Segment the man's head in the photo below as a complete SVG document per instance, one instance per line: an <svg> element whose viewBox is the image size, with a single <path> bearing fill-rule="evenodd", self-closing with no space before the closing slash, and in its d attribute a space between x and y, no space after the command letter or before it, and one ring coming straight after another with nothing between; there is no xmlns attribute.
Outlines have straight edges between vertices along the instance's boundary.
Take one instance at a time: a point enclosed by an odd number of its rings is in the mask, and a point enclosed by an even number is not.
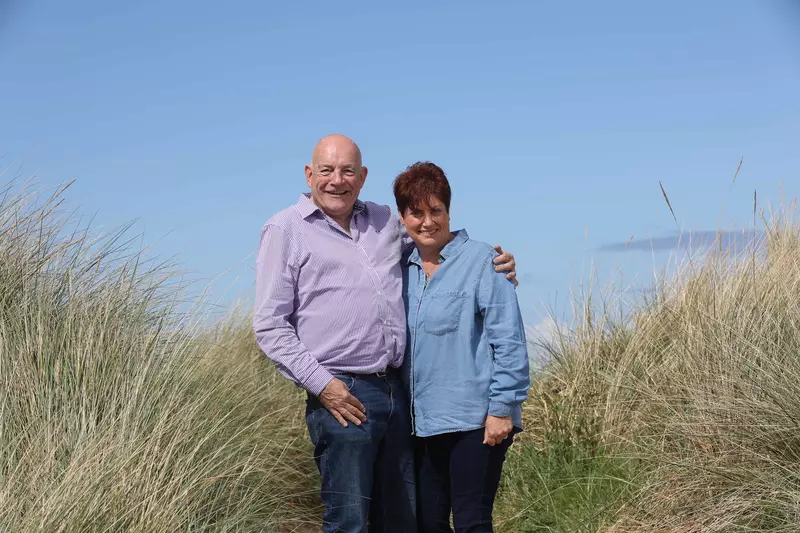
<svg viewBox="0 0 800 533"><path fill-rule="evenodd" d="M334 134L325 137L318 142L312 154L312 162L304 167L307 182L311 189L312 199L316 205L332 218L340 223L349 220L355 202L366 179L368 169L362 165L361 153L357 145L350 139L342 135Z"/></svg>

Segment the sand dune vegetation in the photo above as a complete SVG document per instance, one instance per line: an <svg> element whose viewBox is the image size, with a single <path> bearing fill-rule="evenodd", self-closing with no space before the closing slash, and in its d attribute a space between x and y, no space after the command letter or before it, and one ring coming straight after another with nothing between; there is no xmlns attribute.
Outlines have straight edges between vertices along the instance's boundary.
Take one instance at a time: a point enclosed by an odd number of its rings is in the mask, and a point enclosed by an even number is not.
<svg viewBox="0 0 800 533"><path fill-rule="evenodd" d="M106 236L71 220L61 202L68 189L47 192L11 185L0 195L0 532L313 531L319 520L318 481L303 423L304 395L280 378L255 345L247 313L235 313L210 325L199 309L186 311L184 284L174 264L146 261L125 231ZM659 279L633 309L622 314L612 304L598 305L598 293L589 292L576 302L576 323L552 338L545 347L551 361L535 374L530 400L525 404L526 429L510 452L496 508L497 530L506 532L669 532L800 531L800 232L791 218L779 212L762 217L763 238L737 251L718 246L691 254L674 272ZM602 301L617 302L621 295L602 293Z"/></svg>

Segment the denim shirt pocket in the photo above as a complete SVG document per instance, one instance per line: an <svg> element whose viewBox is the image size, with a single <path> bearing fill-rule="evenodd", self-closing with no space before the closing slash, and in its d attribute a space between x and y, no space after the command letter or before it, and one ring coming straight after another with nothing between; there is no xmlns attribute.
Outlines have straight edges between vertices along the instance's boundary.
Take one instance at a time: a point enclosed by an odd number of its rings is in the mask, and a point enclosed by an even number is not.
<svg viewBox="0 0 800 533"><path fill-rule="evenodd" d="M424 318L423 329L427 332L434 335L442 335L457 331L461 315L468 298L466 292L460 291L444 290L446 291L438 291L430 296L430 301L427 307L427 311Z"/></svg>

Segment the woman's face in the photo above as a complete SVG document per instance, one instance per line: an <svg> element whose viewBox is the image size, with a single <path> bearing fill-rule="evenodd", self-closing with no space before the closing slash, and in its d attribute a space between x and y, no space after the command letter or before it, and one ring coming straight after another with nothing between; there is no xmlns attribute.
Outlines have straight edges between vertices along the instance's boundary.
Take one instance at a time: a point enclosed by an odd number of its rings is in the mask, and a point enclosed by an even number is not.
<svg viewBox="0 0 800 533"><path fill-rule="evenodd" d="M451 239L450 230L450 218L443 202L436 197L432 197L426 202L422 202L415 208L407 207L404 213L400 214L401 219L409 235L419 247L443 248Z"/></svg>

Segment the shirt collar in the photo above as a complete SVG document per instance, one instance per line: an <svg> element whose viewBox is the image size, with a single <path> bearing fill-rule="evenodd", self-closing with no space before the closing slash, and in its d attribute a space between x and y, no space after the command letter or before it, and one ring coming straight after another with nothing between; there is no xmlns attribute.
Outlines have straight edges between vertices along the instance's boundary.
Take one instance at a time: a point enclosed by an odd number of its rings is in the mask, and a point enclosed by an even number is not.
<svg viewBox="0 0 800 533"><path fill-rule="evenodd" d="M312 201L310 193L302 193L296 205L297 208L302 218L307 218L317 212L322 213L322 210ZM366 204L357 199L353 208L353 215L366 211Z"/></svg>
<svg viewBox="0 0 800 533"><path fill-rule="evenodd" d="M450 257L452 257L469 238L467 231L464 229L453 231L454 237L448 244L446 244L439 254L440 255L439 262L442 263ZM409 264L413 263L417 264L421 264L421 260L418 248L415 245L407 260Z"/></svg>

